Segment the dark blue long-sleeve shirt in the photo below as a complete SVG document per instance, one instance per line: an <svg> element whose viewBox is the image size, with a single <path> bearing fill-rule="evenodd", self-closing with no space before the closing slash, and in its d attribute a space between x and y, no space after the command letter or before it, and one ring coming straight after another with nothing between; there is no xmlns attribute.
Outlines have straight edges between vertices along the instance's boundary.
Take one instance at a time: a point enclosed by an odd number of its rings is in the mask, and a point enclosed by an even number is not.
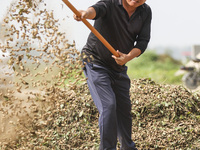
<svg viewBox="0 0 200 150"><path fill-rule="evenodd" d="M123 53L128 54L133 48L137 48L141 50L141 53L143 53L147 47L148 43L150 39L151 23L152 15L151 8L145 3L136 9L136 10L130 18L127 12L124 8L122 4L122 0L101 0L91 7L95 8L96 14L94 26L105 39L112 45L115 50L118 50ZM96 64L100 64L108 67L109 68L119 72L123 71L125 67L118 65L112 57L111 53L92 32L91 32L88 38L87 42L82 51L88 56L92 56L91 61Z"/></svg>

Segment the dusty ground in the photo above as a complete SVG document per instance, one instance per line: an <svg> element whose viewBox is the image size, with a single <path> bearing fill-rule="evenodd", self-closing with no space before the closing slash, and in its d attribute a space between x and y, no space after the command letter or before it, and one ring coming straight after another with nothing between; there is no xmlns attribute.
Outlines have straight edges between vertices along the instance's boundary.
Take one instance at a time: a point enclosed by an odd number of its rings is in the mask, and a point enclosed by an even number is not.
<svg viewBox="0 0 200 150"><path fill-rule="evenodd" d="M34 94L40 92L37 90L24 90L20 93L16 91L15 93L14 91L13 97L16 97L9 103L5 103L5 101L1 99L5 99L5 97L1 97L0 104L0 110L1 108L0 115L0 143L3 142L12 140L17 139L17 132L19 132L19 129L16 128L19 121L22 120L26 119L27 116L32 115L34 108L36 109L40 103L35 101L35 97Z"/></svg>

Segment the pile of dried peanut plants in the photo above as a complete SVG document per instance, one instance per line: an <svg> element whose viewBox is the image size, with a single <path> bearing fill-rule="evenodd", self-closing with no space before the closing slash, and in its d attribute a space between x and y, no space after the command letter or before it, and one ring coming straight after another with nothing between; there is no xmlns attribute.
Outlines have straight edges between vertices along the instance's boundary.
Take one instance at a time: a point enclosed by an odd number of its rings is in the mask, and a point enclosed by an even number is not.
<svg viewBox="0 0 200 150"><path fill-rule="evenodd" d="M3 27L5 35L5 41L1 45L1 52L9 51L10 55L10 59L8 63L14 70L15 76L14 80L8 83L14 85L12 89L8 88L0 93L0 149L98 149L99 140L98 121L98 113L94 105L87 87L86 81L82 72L82 63L80 59L80 52L76 50L74 43L70 44L66 38L65 34L59 30L59 20L55 20L53 11L50 12L45 9L40 10L42 4L44 9L46 4L42 1L20 0L10 7L10 12L4 20ZM133 126L133 140L136 142L138 149L192 149L200 147L200 99L198 94L193 94L181 86L159 85L148 79L143 79L139 80L133 80L130 93L132 102Z"/></svg>

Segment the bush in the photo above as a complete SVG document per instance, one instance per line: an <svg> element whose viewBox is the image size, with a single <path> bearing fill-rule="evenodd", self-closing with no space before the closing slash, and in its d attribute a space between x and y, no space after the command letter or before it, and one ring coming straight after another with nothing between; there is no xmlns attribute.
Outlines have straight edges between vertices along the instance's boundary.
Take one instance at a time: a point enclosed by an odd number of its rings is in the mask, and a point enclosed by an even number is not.
<svg viewBox="0 0 200 150"><path fill-rule="evenodd" d="M174 59L168 54L159 55L154 52L156 51L149 51L151 50L147 51L139 57L134 59L131 61L127 63L128 69L128 73L131 79L150 78L155 81L159 83L177 84L181 84L181 76L176 76L174 75L175 73L179 68L181 64L181 62Z"/></svg>

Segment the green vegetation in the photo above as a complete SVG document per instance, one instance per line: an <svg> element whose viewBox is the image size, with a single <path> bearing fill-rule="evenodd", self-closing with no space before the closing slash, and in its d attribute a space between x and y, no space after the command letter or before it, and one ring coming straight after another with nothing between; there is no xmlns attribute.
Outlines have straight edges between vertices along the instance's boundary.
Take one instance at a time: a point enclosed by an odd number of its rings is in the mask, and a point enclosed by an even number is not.
<svg viewBox="0 0 200 150"><path fill-rule="evenodd" d="M132 79L149 78L153 80L158 83L171 84L181 84L181 80L182 76L175 76L175 72L178 71L179 68L181 64L181 62L174 59L168 54L157 55L155 51L149 51L151 50L147 51L139 57L127 63L128 69L129 67L128 71L129 77Z"/></svg>

